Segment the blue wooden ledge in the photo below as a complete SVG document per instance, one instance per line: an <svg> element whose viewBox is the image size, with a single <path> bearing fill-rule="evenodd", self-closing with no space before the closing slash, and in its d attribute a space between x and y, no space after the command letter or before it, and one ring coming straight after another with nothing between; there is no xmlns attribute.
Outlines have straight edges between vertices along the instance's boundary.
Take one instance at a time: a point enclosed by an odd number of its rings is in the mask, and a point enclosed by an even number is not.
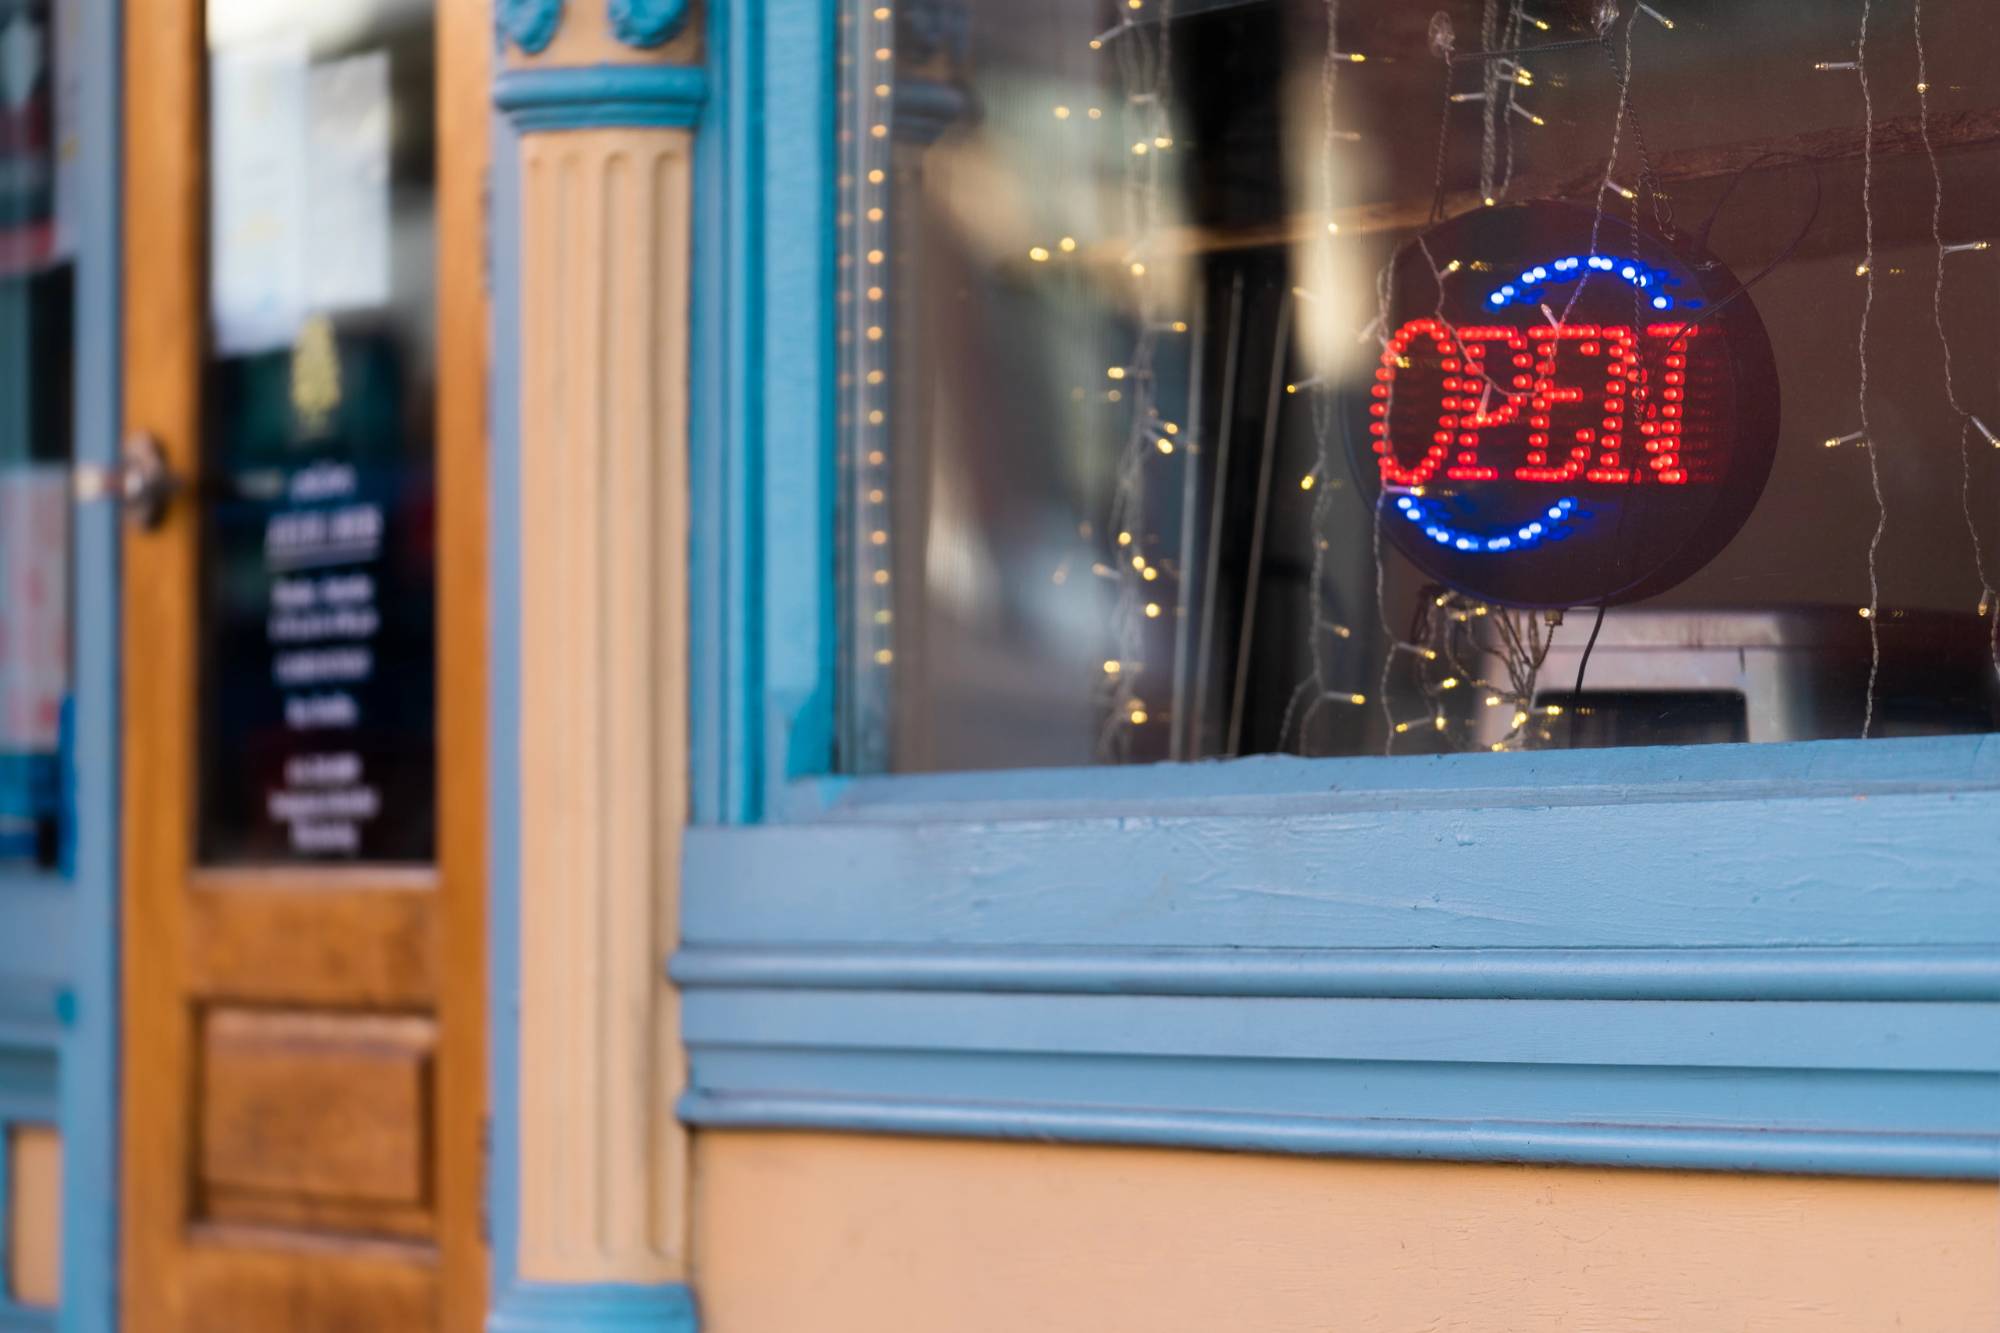
<svg viewBox="0 0 2000 1333"><path fill-rule="evenodd" d="M698 123L708 95L708 74L702 67L674 65L601 65L586 67L511 69L498 73L493 82L494 105L508 117L519 132L539 132L622 127L690 127Z"/></svg>
<svg viewBox="0 0 2000 1333"><path fill-rule="evenodd" d="M611 1284L582 1285L518 1283L502 1290L487 1320L487 1333L694 1333L698 1326L693 1292L685 1285L639 1286Z"/></svg>
<svg viewBox="0 0 2000 1333"><path fill-rule="evenodd" d="M1181 772L1012 775L826 784L784 824L689 831L679 955L692 1083L681 1109L691 1123L1156 1144L1262 1151L1992 1179L2000 1163L2000 750L1959 742L1541 756L1507 763L1273 762Z"/></svg>

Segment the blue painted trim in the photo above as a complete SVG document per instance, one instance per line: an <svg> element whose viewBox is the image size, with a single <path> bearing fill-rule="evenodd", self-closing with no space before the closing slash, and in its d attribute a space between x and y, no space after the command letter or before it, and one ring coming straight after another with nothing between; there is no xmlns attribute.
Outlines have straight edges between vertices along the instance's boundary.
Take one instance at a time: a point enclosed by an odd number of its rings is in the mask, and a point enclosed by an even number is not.
<svg viewBox="0 0 2000 1333"><path fill-rule="evenodd" d="M520 818L521 615L520 420L520 220L519 139L506 116L491 117L491 341L489 382L488 647L489 695L488 739L489 1065L491 1121L486 1210L491 1244L491 1280L496 1296L512 1288L519 1239L519 1004L521 963L519 830Z"/></svg>
<svg viewBox="0 0 2000 1333"><path fill-rule="evenodd" d="M967 1131L1060 1140L1156 1142L1150 1133L1197 1132L1190 1144L1267 1149L1270 1137L1228 1142L1216 1127L1281 1126L1309 1151L1437 1155L1435 1123L1451 1122L1456 1153L1477 1157L1532 1131L1547 1134L1534 1160L1626 1164L1607 1144L1701 1143L1704 1167L1769 1171L1818 1151L1814 1169L1981 1176L2000 1163L2000 1003L1779 1001L1503 1000L1017 994L1013 993L689 989L684 993L684 1031L693 1070L685 1112L697 1123L910 1131L929 1121ZM1001 1120L963 1120L967 1106L1001 1112ZM1762 1152L1775 1136L1794 1146L1777 1159Z"/></svg>
<svg viewBox="0 0 2000 1333"><path fill-rule="evenodd" d="M756 729L761 683L755 585L761 565L758 444L763 434L762 399L752 381L763 327L761 229L749 223L763 208L764 177L756 105L761 90L759 8L721 5L708 17L707 43L715 76L712 111L696 143L690 358L691 406L691 489L690 580L692 633L689 706L693 818L702 823L745 822L756 818L761 804L760 747Z"/></svg>
<svg viewBox="0 0 2000 1333"><path fill-rule="evenodd" d="M563 0L496 0L495 13L496 28L503 39L511 39L518 48L529 54L536 54L546 49L559 29L563 14Z"/></svg>
<svg viewBox="0 0 2000 1333"><path fill-rule="evenodd" d="M701 990L812 990L957 991L985 993L1333 998L1922 1001L1929 1002L2000 1001L2000 947L1890 948L1560 949L1317 949L865 947L685 947L671 960L670 976L683 987Z"/></svg>
<svg viewBox="0 0 2000 1333"><path fill-rule="evenodd" d="M639 1286L606 1284L584 1285L525 1283L506 1288L488 1316L487 1333L694 1333L697 1323L694 1295L686 1285Z"/></svg>
<svg viewBox="0 0 2000 1333"><path fill-rule="evenodd" d="M762 805L766 811L782 809L787 783L833 770L835 728L835 532L836 382L832 317L836 279L835 105L837 7L822 0L769 0L764 7L764 80L770 94L760 100L765 160L763 210L749 221L762 231L764 311L782 315L764 318L756 384L767 428L758 441L763 513L759 539L767 556L756 585L761 601Z"/></svg>
<svg viewBox="0 0 2000 1333"><path fill-rule="evenodd" d="M616 127L693 127L699 120L708 97L709 74L701 67L673 65L601 65L586 67L511 69L498 73L493 82L493 105L508 115L520 133Z"/></svg>
<svg viewBox="0 0 2000 1333"><path fill-rule="evenodd" d="M686 838L681 930L688 946L761 946L1045 948L1635 949L2000 946L2000 790L1936 793L1601 804L1337 809L1304 815L1161 814L910 824L888 822L691 829Z"/></svg>
<svg viewBox="0 0 2000 1333"><path fill-rule="evenodd" d="M1281 755L1196 763L852 777L822 776L793 782L784 789L773 814L788 821L883 821L1030 820L1182 814L1271 814L1422 809L1444 812L1481 807L1697 802L1818 795L1860 798L1921 793L1946 794L2000 789L2000 735L1850 741L1428 756L1310 759Z"/></svg>
<svg viewBox="0 0 2000 1333"><path fill-rule="evenodd" d="M0 866L0 1022L20 1011L3 996L26 986L52 994L70 987L80 944L79 917L81 913L77 885L51 875ZM55 1021L53 1009L43 1017Z"/></svg>
<svg viewBox="0 0 2000 1333"><path fill-rule="evenodd" d="M1831 1002L1754 1000L1421 999L778 991L723 994L692 990L685 995L684 1036L692 1049L730 1051L728 1063L763 1068L805 1064L798 1052L856 1058L836 1074L859 1072L861 1054L928 1060L942 1050L961 1063L976 1055L1015 1061L1094 1054L1119 1062L1286 1062L1287 1077L1316 1064L1327 1074L1362 1065L1422 1073L1446 1065L1463 1078L1523 1078L1521 1097L1538 1103L1559 1069L1583 1070L1594 1081L1705 1069L1776 1074L1766 1087L1806 1075L1832 1092L1831 1074L1862 1075L1871 1086L1929 1075L1977 1075L1953 1093L1939 1081L1935 1104L1921 1109L1925 1120L1966 1112L1970 1125L2000 1132L1989 1116L2000 1107L2000 1006L1989 1002ZM1842 1106L1830 1097L1786 1111L1784 1123L1874 1127L1880 1104ZM1147 1085L1150 1095L1187 1095L1220 1107L1248 1094L1247 1087L1174 1084ZM1692 1105L1750 1096L1748 1085L1727 1092L1691 1085L1673 1099ZM1389 1074L1379 1085L1348 1090L1350 1101L1394 1100ZM1108 1074L1097 1089L1097 1101L1126 1101L1128 1089ZM1572 1119L1582 1110L1556 1100L1529 1118ZM1667 1111L1629 1107L1620 1118L1654 1119ZM733 1086L696 1076L701 1090Z"/></svg>
<svg viewBox="0 0 2000 1333"><path fill-rule="evenodd" d="M1635 1168L1948 1178L1990 1178L2000 1173L2000 1141L1985 1136L1849 1135L1768 1130L1662 1129L1612 1125L1575 1126L1419 1119L1380 1121L1254 1114L1126 1111L1083 1107L1029 1107L977 1103L917 1103L804 1095L712 1096L696 1092L683 1097L682 1116L691 1123L710 1128L806 1128L898 1134L1204 1148L1301 1155L1588 1165Z"/></svg>
<svg viewBox="0 0 2000 1333"><path fill-rule="evenodd" d="M677 34L684 25L689 13L688 0L609 0L608 17L614 36L623 44L633 48L647 49L660 46Z"/></svg>
<svg viewBox="0 0 2000 1333"><path fill-rule="evenodd" d="M119 580L120 517L113 505L88 505L76 509L73 643L75 716L76 822L65 987L56 997L58 1019L65 1027L57 1068L56 1110L63 1141L61 1328L67 1333L110 1333L117 1325L118 1218L120 845L120 670L123 657ZM78 153L75 423L78 460L104 467L116 465L122 430L122 246L123 6L120 0L77 0L80 93L76 132ZM39 1312L21 1319L23 1328L48 1328L47 1315Z"/></svg>

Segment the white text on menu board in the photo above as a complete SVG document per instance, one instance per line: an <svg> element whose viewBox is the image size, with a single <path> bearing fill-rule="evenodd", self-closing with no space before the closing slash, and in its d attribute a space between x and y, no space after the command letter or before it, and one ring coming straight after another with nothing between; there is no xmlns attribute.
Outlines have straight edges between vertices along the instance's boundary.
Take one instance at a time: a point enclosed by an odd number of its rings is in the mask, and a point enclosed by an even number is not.
<svg viewBox="0 0 2000 1333"><path fill-rule="evenodd" d="M337 746L340 732L353 730L362 720L354 690L374 676L373 642L380 624L374 575L351 568L374 561L380 553L385 518L378 503L356 502L278 511L266 521L264 559L272 577L267 624L274 681L284 694L286 730L301 736L322 735L322 745L287 757L281 787L267 794L267 814L287 827L292 850L300 854L349 855L359 852L362 827L380 813L380 792L368 783L361 755ZM350 464L321 462L292 475L286 493L291 504L325 505L354 496L357 475Z"/></svg>

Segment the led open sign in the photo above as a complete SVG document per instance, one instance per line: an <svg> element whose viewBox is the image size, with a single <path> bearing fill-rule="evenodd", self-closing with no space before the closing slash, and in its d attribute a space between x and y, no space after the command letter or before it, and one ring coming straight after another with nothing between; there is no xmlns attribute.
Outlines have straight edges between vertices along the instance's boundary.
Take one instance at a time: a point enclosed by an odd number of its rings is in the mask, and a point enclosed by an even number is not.
<svg viewBox="0 0 2000 1333"><path fill-rule="evenodd" d="M1664 591L1705 565L1741 529L1768 478L1778 429L1778 391L1769 340L1747 294L1722 264L1684 241L1669 241L1566 204L1536 203L1470 212L1404 248L1394 266L1388 337L1369 393L1367 431L1354 434L1357 474L1380 486L1381 522L1394 544L1428 575L1471 596L1504 605L1560 607L1624 603Z"/></svg>

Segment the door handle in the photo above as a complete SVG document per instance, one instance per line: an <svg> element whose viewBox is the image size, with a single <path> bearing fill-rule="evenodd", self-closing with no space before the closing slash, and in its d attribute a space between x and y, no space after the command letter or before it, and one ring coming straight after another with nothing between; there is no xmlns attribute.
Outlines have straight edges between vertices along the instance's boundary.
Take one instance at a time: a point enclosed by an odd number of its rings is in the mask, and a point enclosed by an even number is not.
<svg viewBox="0 0 2000 1333"><path fill-rule="evenodd" d="M157 438L143 431L127 436L119 463L114 466L80 464L74 470L74 495L78 502L116 501L128 519L143 531L158 528L175 496L184 488L182 479L173 471Z"/></svg>

